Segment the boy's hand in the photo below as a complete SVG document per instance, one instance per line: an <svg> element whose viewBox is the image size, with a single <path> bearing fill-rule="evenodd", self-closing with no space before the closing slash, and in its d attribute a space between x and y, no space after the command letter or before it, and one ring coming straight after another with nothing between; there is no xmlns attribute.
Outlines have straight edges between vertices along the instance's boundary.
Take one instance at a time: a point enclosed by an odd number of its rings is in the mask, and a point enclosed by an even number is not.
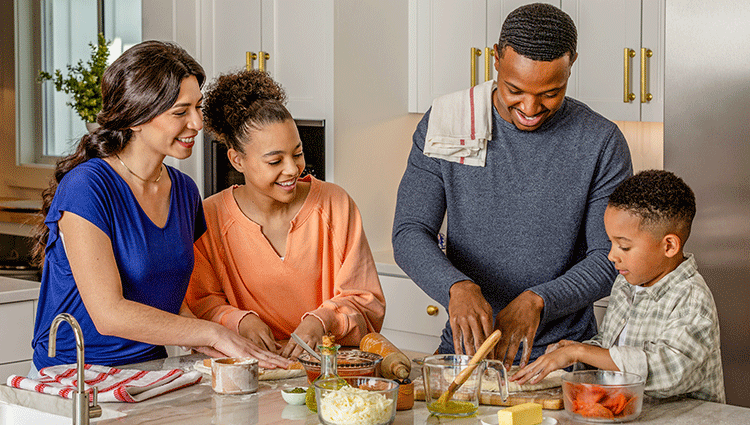
<svg viewBox="0 0 750 425"><path fill-rule="evenodd" d="M541 356L533 363L523 368L508 379L522 384L528 383L533 384L538 383L552 371L570 366L579 361L578 356L579 352L584 348L584 344L578 342L563 340L556 344L549 345L545 354Z"/></svg>

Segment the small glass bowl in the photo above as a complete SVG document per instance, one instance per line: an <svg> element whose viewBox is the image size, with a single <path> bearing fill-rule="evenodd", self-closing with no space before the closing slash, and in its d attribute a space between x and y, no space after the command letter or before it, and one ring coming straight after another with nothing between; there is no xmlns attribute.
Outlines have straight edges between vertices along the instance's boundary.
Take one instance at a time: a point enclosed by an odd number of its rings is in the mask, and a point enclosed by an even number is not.
<svg viewBox="0 0 750 425"><path fill-rule="evenodd" d="M350 424L365 425L388 425L394 422L397 409L399 384L395 381L383 378L362 376L341 377L348 382L351 387L357 388L368 391L368 396L375 394L381 395L376 398L381 401L385 398L386 404L375 400L367 406L373 409L365 414L362 410L364 405L360 404L363 400L372 401L367 398L360 399L356 396L350 396L339 400L344 406L338 406L334 403L335 393L340 390L340 381L336 378L322 379L313 383L316 398L318 419L324 425L346 425Z"/></svg>
<svg viewBox="0 0 750 425"><path fill-rule="evenodd" d="M342 377L351 376L375 376L376 370L379 364L382 360L382 356L372 353L356 350L342 350L337 353L337 374ZM305 352L298 358L307 372L308 382L312 383L320 374L320 362L309 354Z"/></svg>
<svg viewBox="0 0 750 425"><path fill-rule="evenodd" d="M585 370L565 373L562 377L562 386L564 406L567 413L579 420L604 423L624 422L636 419L641 414L645 381L641 376L631 373L615 371L595 370Z"/></svg>

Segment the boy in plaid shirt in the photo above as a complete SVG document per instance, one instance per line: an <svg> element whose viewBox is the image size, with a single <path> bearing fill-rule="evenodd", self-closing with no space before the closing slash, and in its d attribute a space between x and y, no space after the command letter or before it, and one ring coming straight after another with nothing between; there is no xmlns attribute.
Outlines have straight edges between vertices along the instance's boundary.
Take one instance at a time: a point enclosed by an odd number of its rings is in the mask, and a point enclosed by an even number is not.
<svg viewBox="0 0 750 425"><path fill-rule="evenodd" d="M608 308L599 333L592 339L582 343L564 340L547 348L548 352L510 378L520 383L536 383L552 371L581 362L602 369L635 373L646 378L645 393L656 398L684 394L695 398L722 403L726 401L720 352L719 326L714 300L703 278L698 272L694 255L682 252L696 211L694 193L680 178L667 171L648 170L626 179L610 196L604 217L605 227L612 245L608 257L619 273L613 285Z"/></svg>

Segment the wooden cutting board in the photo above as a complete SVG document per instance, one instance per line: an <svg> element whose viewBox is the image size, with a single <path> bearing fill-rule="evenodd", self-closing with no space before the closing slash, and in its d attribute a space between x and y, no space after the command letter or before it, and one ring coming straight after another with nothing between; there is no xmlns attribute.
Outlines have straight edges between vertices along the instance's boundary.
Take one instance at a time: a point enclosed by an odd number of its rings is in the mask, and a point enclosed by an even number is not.
<svg viewBox="0 0 750 425"><path fill-rule="evenodd" d="M563 409L562 390L560 386L556 388L535 391L511 393L507 401L503 402L500 393L487 391L480 392L480 404L498 406L511 406L526 403L537 403L542 405L543 409L554 410L558 410ZM421 377L414 379L414 392L415 400L425 401L424 385Z"/></svg>

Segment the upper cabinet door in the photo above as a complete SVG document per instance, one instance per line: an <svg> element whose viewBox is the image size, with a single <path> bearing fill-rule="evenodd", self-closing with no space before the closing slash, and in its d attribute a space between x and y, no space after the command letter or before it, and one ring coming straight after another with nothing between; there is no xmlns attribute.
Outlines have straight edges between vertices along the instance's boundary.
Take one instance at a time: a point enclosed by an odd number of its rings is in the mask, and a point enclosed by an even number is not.
<svg viewBox="0 0 750 425"><path fill-rule="evenodd" d="M665 0L642 0L642 26L641 49L652 50L652 55L646 58L646 86L644 92L652 96L651 100L641 103L641 121L663 122L664 110L665 60L665 8Z"/></svg>
<svg viewBox="0 0 750 425"><path fill-rule="evenodd" d="M423 113L430 107L434 98L463 89L496 78L492 48L497 43L502 23L510 12L520 6L535 2L527 0L409 0L409 111ZM562 0L544 0L543 2L560 7Z"/></svg>
<svg viewBox="0 0 750 425"><path fill-rule="evenodd" d="M664 55L664 0L547 0L543 2L562 8L571 16L578 29L578 59L574 65L566 94L582 101L611 120L626 121L663 121ZM519 6L534 2L525 0L487 0L483 1L433 0L410 0L409 19L409 111L423 113L430 107L433 99L439 96L469 87L473 77L476 84L489 78L497 79L491 48L497 43L502 23L510 12ZM472 53L472 48L478 49L479 55Z"/></svg>
<svg viewBox="0 0 750 425"><path fill-rule="evenodd" d="M575 20L578 31L578 59L574 65L568 89L568 95L578 99L611 120L624 121L661 121L663 114L663 21L663 0L562 0L562 8Z"/></svg>
<svg viewBox="0 0 750 425"><path fill-rule="evenodd" d="M201 5L201 29L198 33L201 41L201 63L210 79L221 74L239 71L246 68L248 51L257 55L261 49L261 0L202 0Z"/></svg>
<svg viewBox="0 0 750 425"><path fill-rule="evenodd" d="M333 25L334 9L332 0L262 0L262 50L270 55L266 63L266 69L284 88L288 97L287 107L296 119L321 119L326 117L326 109L332 109L327 100L327 93L333 92Z"/></svg>
<svg viewBox="0 0 750 425"><path fill-rule="evenodd" d="M483 74L485 56L484 49L486 42L486 0L457 1L453 0L409 0L409 111L422 113L431 107L433 99L442 95L470 87L472 79L472 63L474 63L476 82L484 81ZM472 56L472 48L478 49L482 56Z"/></svg>

